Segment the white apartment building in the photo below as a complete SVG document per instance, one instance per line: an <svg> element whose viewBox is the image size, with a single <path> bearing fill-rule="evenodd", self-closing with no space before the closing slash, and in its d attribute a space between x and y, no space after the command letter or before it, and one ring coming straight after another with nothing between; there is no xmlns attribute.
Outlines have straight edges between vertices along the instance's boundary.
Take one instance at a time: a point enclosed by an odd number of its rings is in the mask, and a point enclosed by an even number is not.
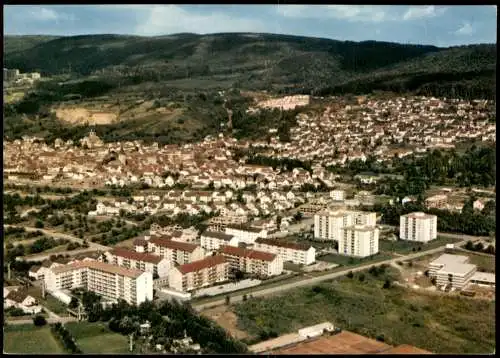
<svg viewBox="0 0 500 358"><path fill-rule="evenodd" d="M261 251L251 250L229 246L222 246L219 253L224 256L229 264L231 270L238 270L260 276L271 276L280 275L283 271L283 261L281 256L279 255Z"/></svg>
<svg viewBox="0 0 500 358"><path fill-rule="evenodd" d="M47 290L52 291L82 287L88 290L96 293L108 299L115 300L122 299L131 304L139 305L147 300L153 301L153 278L151 273L142 271L135 269L129 269L96 261L79 261L68 265L56 267L52 269L45 275L44 280Z"/></svg>
<svg viewBox="0 0 500 358"><path fill-rule="evenodd" d="M437 238L437 216L433 215L426 214L422 212L414 212L400 217L400 238L403 240L415 241L424 243Z"/></svg>
<svg viewBox="0 0 500 358"><path fill-rule="evenodd" d="M433 261L429 264L429 277L436 279L436 284L439 288L441 286L451 285L451 288L458 289L464 288L471 280L476 272L477 268L476 266L468 263L469 257L460 255L443 254L437 259Z"/></svg>
<svg viewBox="0 0 500 358"><path fill-rule="evenodd" d="M338 250L339 254L356 257L368 257L377 254L379 250L379 231L375 226L361 225L353 225L341 228L341 238L339 241L339 246Z"/></svg>
<svg viewBox="0 0 500 358"><path fill-rule="evenodd" d="M223 256L217 255L172 268L169 274L169 287L180 292L187 292L204 287L210 286L222 282L229 280L229 264Z"/></svg>
<svg viewBox="0 0 500 358"><path fill-rule="evenodd" d="M195 261L200 260L205 256L202 248L196 244L176 241L166 238L151 238L148 242L148 251L156 255L162 256L172 263L185 264Z"/></svg>
<svg viewBox="0 0 500 358"><path fill-rule="evenodd" d="M249 244L253 244L257 238L267 238L267 229L259 229L250 227L238 226L234 226L230 225L225 228L225 232L226 234L235 236L239 242Z"/></svg>
<svg viewBox="0 0 500 358"><path fill-rule="evenodd" d="M334 190L330 191L330 198L335 201L344 201L345 199L345 191L343 190Z"/></svg>
<svg viewBox="0 0 500 358"><path fill-rule="evenodd" d="M113 250L105 252L101 257L100 261L127 268L131 268L152 273L153 277L158 276L159 278L168 276L168 273L171 267L171 262L165 258L160 256L147 253L142 253L120 248L114 248Z"/></svg>
<svg viewBox="0 0 500 358"><path fill-rule="evenodd" d="M309 265L315 263L316 251L314 247L309 245L297 244L262 238L258 238L255 242L254 249L260 251L271 253L281 256L282 261L285 262L289 261L298 264Z"/></svg>
<svg viewBox="0 0 500 358"><path fill-rule="evenodd" d="M314 215L314 237L318 239L325 240L338 241L341 236L341 228L344 227L354 225L359 225L376 226L376 212L371 212L344 210L330 211L326 210L318 213Z"/></svg>
<svg viewBox="0 0 500 358"><path fill-rule="evenodd" d="M227 245L237 247L239 242L238 238L235 236L213 231L205 231L201 236L201 247L207 251L214 251L219 250L221 246Z"/></svg>

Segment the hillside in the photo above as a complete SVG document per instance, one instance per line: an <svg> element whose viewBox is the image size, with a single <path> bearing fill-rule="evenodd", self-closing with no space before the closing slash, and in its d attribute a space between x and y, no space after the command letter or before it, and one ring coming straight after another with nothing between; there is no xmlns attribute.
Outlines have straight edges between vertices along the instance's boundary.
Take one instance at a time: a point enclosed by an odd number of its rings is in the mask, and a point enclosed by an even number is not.
<svg viewBox="0 0 500 358"><path fill-rule="evenodd" d="M4 42L4 54L11 54L17 52L21 52L32 48L37 45L59 38L60 37L55 36L41 35L25 35L21 36L13 35L9 35L8 38Z"/></svg>
<svg viewBox="0 0 500 358"><path fill-rule="evenodd" d="M301 93L321 95L367 94L376 91L387 91L447 97L496 98L496 45L476 45L448 48L369 41L355 42L283 35L232 33L201 35L184 33L169 36L147 37L120 35L90 35L54 38L26 36L6 36L4 40L5 53L4 66L25 71L39 71L53 80L40 84L19 102L4 108L4 135L13 138L32 133L41 133L50 137L78 138L87 132L87 124L73 120L63 124L54 113L84 113L89 110L98 112L97 116L119 118L114 123L96 124L96 131L107 140L132 139L158 140L163 143L200 139L204 135L217 133L228 117L217 91L232 89L252 91L266 90L270 93ZM258 119L245 114L248 102L238 95L234 99L241 104L233 109L240 137L259 136L271 126L281 126L273 113L265 113ZM75 80L61 85L55 76L64 73Z"/></svg>

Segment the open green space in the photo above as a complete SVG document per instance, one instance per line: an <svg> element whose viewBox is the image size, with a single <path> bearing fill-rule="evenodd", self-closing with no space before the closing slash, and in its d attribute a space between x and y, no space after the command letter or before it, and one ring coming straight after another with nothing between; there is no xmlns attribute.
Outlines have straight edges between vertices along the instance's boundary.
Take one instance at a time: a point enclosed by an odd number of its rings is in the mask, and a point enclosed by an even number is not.
<svg viewBox="0 0 500 358"><path fill-rule="evenodd" d="M351 278L346 277L309 287L299 288L286 292L286 296L281 295L268 298L253 298L235 305L233 309L238 318L238 328L247 332L254 337L268 336L272 333L278 335L293 332L303 327L329 321L341 328L374 338L379 338L392 345L409 344L437 353L492 353L495 347L495 302L411 291L397 286L382 288L387 280L399 279L399 274L396 269L388 267L376 277L368 272L357 273Z"/></svg>
<svg viewBox="0 0 500 358"><path fill-rule="evenodd" d="M128 341L127 337L117 333L112 332L105 324L101 323L79 322L71 322L64 325L74 338L77 345L84 353L115 353L119 354L128 352Z"/></svg>
<svg viewBox="0 0 500 358"><path fill-rule="evenodd" d="M489 272L494 273L496 272L495 267L495 255L487 255L483 254L475 253L471 251L455 250L448 251L453 254L460 255L464 255L469 257L469 262L477 266L478 271Z"/></svg>
<svg viewBox="0 0 500 358"><path fill-rule="evenodd" d="M12 354L60 354L65 352L63 348L52 334L49 326L37 327L32 324L26 325L9 325L4 328L4 352Z"/></svg>
<svg viewBox="0 0 500 358"><path fill-rule="evenodd" d="M364 258L359 258L351 257L343 255L335 254L329 254L317 257L317 261L323 261L340 265L345 266L352 266L366 264L372 262L377 262L386 260L391 259L391 256L387 254L383 254L379 253L379 254Z"/></svg>
<svg viewBox="0 0 500 358"><path fill-rule="evenodd" d="M379 251L384 252L392 252L402 254L408 254L414 251L424 251L433 249L448 244L459 242L461 240L454 238L442 237L438 237L438 238L427 243L423 244L423 243L401 240L394 241L384 240L379 240ZM417 249L420 247L420 250Z"/></svg>
<svg viewBox="0 0 500 358"><path fill-rule="evenodd" d="M56 314L62 316L68 316L67 309L67 305L60 301L56 298L50 294L46 294L45 298L42 297L42 293L40 288L35 286L28 287L28 294L29 294L38 300L40 304Z"/></svg>

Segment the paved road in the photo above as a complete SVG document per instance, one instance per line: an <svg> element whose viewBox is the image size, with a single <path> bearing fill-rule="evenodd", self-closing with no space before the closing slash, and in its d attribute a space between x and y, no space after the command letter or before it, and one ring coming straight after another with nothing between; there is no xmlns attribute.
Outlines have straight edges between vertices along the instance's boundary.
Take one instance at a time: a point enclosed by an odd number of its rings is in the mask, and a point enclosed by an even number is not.
<svg viewBox="0 0 500 358"><path fill-rule="evenodd" d="M49 323L50 324L59 322L61 323L76 322L79 320L75 317L61 317L57 318L46 318L48 324ZM31 319L27 319L23 320L6 320L7 325L18 325L33 324L33 320Z"/></svg>
<svg viewBox="0 0 500 358"><path fill-rule="evenodd" d="M40 229L32 227L27 227L16 225L3 225L6 227L12 227L23 228L27 231L39 231L43 233L48 236L51 236L55 238L59 238L66 239L70 241L79 243L83 244L84 240L68 234L56 232L56 231L45 229ZM91 242L88 242L89 246L89 249L96 250L109 250L110 248L106 246Z"/></svg>
<svg viewBox="0 0 500 358"><path fill-rule="evenodd" d="M316 277L312 277L301 281L284 284L281 286L258 290L251 292L252 297L259 297L271 295L299 287L309 286L320 282L337 278L346 275L349 271L356 272L368 269L372 266L384 264L389 264L389 265L398 261L414 259L419 257L441 252L447 247L445 245L440 247L403 256L379 262L367 264L355 267L349 267L344 270ZM225 304L225 298L219 300L193 306L197 311L201 311L205 309ZM235 295L231 297L231 303L237 302L242 300L243 295ZM478 237L470 237L457 244L465 244L467 240L478 240Z"/></svg>

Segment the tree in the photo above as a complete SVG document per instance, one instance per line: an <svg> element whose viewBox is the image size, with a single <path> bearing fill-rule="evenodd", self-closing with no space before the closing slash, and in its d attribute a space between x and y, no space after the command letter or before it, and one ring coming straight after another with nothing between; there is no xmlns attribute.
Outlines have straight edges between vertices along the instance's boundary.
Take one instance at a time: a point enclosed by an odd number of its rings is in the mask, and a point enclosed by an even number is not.
<svg viewBox="0 0 500 358"><path fill-rule="evenodd" d="M484 245L480 242L475 245L474 246L474 251L476 251L480 252L484 249Z"/></svg>
<svg viewBox="0 0 500 358"><path fill-rule="evenodd" d="M468 241L467 242L465 246L465 249L468 250L473 251L474 249L474 245L470 240Z"/></svg>
<svg viewBox="0 0 500 358"><path fill-rule="evenodd" d="M360 282L363 282L365 279L365 275L362 273L361 273L358 278Z"/></svg>
<svg viewBox="0 0 500 358"><path fill-rule="evenodd" d="M226 295L228 296L225 296L225 304L228 305L230 304L230 296Z"/></svg>
<svg viewBox="0 0 500 358"><path fill-rule="evenodd" d="M43 221L39 220L38 219L35 223L35 227L38 228L44 228L44 224Z"/></svg>
<svg viewBox="0 0 500 358"><path fill-rule="evenodd" d="M294 215L295 222L296 220L297 222L301 220L302 220L303 216L303 213L299 211L295 214Z"/></svg>
<svg viewBox="0 0 500 358"><path fill-rule="evenodd" d="M350 278L351 279L352 279L354 275L352 271L349 271L346 275L346 277Z"/></svg>
<svg viewBox="0 0 500 358"><path fill-rule="evenodd" d="M243 301L247 301L247 296L245 293L242 298Z"/></svg>
<svg viewBox="0 0 500 358"><path fill-rule="evenodd" d="M78 307L79 302L77 298L76 297L72 297L70 302L68 306L69 308L74 309Z"/></svg>
<svg viewBox="0 0 500 358"><path fill-rule="evenodd" d="M386 279L383 285L384 290L385 289L389 289L391 286L391 282L387 279Z"/></svg>
<svg viewBox="0 0 500 358"><path fill-rule="evenodd" d="M47 323L46 319L42 316L40 315L38 315L34 317L33 320L35 326L40 327L46 325Z"/></svg>

